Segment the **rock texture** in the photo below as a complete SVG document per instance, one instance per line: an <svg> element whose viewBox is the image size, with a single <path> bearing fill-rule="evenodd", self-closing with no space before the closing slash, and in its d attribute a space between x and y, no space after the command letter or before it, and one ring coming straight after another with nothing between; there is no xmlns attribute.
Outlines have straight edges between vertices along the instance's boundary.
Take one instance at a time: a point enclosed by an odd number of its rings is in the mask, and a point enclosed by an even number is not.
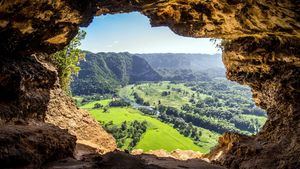
<svg viewBox="0 0 300 169"><path fill-rule="evenodd" d="M254 167L261 168L299 168L300 164L300 106L299 102L300 98L300 39L291 37L269 36L260 38L248 37L240 38L224 44L225 50L223 57L224 63L227 69L227 77L240 83L249 85L252 89L254 101L259 106L267 110L268 114L268 119L262 130L255 137L239 137L236 142L231 139L232 145L224 156L224 159L220 160L222 164L229 166L231 168L250 168ZM270 156L272 154L276 155Z"/></svg>
<svg viewBox="0 0 300 169"><path fill-rule="evenodd" d="M145 154L139 155L131 155L124 152L114 151L101 156L94 154L85 155L81 160L71 159L70 158L48 163L43 166L43 168L48 169L70 169L79 168L92 169L96 168L103 169L159 169L180 169L184 168L193 169L224 169L226 168L216 165L210 164L204 161L199 159L181 160L177 160L173 158L165 157L158 157L154 155Z"/></svg>
<svg viewBox="0 0 300 169"><path fill-rule="evenodd" d="M14 125L9 125L1 126L0 131L0 160L1 168L10 168L14 167L31 168L36 168L45 162L50 161L56 160L67 157L72 156L75 145L76 137L68 134L66 130L62 130L55 126L43 123L38 123L36 124L26 125L22 124Z"/></svg>
<svg viewBox="0 0 300 169"><path fill-rule="evenodd" d="M170 152L166 152L168 151L162 149L160 150L152 150L148 152L143 152L143 150L141 149L136 149L130 152L132 153L130 154L134 155L138 155L147 154L154 155L158 157L170 157L179 160L199 159L203 159L203 153L198 152L191 150L182 150L178 149Z"/></svg>
<svg viewBox="0 0 300 169"><path fill-rule="evenodd" d="M101 153L101 154L106 153L112 151L116 149L116 144L115 139L102 128L97 121L92 118L87 111L79 109L75 106L74 102L69 99L61 89L50 90L50 101L49 101L46 113L46 117L45 121L60 127L64 129L68 129L69 133L73 134L73 135L77 136L77 143L83 144L87 145L96 149L95 151Z"/></svg>
<svg viewBox="0 0 300 169"><path fill-rule="evenodd" d="M251 35L267 35L271 34L280 35L299 35L299 25L296 21L299 17L299 2L292 0L276 0L272 1L264 0L257 1L251 0L208 0L206 1L200 0L120 0L116 1L109 0L103 0L98 2L98 9L97 14L116 13L136 11L139 11L150 18L151 24L153 26L167 26L178 34L185 36L198 37L211 37L229 39Z"/></svg>
<svg viewBox="0 0 300 169"><path fill-rule="evenodd" d="M14 138L4 126L21 122L29 123L22 131L16 124L9 127L25 133L32 121L44 122L45 118L63 128L67 128L81 140L99 143L104 139L95 140L91 137L97 132L92 130L91 135L79 128L83 126L96 125L94 121L78 119L88 119L84 112L75 111L74 116L70 117L63 112L70 112L77 109L73 105L68 103L68 99L60 94L56 72L53 67L43 62L40 58L47 58L50 54L63 47L74 37L78 30L79 26L87 26L91 21L94 15L99 15L138 11L149 17L151 22L152 26L168 26L176 33L184 36L197 37L211 37L223 39L223 60L226 67L228 79L251 86L255 103L268 111L268 120L260 133L255 136L247 137L234 134L226 134L220 140L220 144L208 157L230 168L300 168L299 160L300 154L300 125L299 121L300 79L299 49L300 29L300 4L298 0L262 0L258 1L250 0L121 0L91 0L87 1L77 0L45 0L41 1L33 0L6 0L0 2L0 124L3 129L2 134ZM62 146L66 143L62 140L53 145L62 148L62 152L68 152L69 148ZM51 159L48 153L35 158L44 159ZM38 131L32 130L30 134L34 135ZM1 152L0 157L6 157ZM98 138L104 138L100 134ZM66 119L64 124L62 118Z"/></svg>
<svg viewBox="0 0 300 169"><path fill-rule="evenodd" d="M94 147L94 151L102 154L116 149L116 144L114 138L103 130L101 126L93 119L89 116L88 112L78 109L70 98L63 93L59 87L56 69L44 59L49 55L37 53L30 56L25 56L17 58L3 58L0 62L1 67L0 72L0 145L1 145L0 158L4 166L27 165L35 168L47 161L72 156L74 151L76 142ZM49 122L57 126L48 124ZM14 162L19 159L19 163Z"/></svg>

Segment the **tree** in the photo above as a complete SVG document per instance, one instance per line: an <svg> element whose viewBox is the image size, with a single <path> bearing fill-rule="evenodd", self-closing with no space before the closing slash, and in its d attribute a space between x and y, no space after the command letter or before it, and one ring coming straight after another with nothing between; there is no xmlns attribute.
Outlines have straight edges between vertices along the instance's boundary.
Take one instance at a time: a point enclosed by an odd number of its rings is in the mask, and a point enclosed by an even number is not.
<svg viewBox="0 0 300 169"><path fill-rule="evenodd" d="M118 99L120 100L115 100L110 102L109 105L111 107L125 107L130 106L130 103L129 103L122 99Z"/></svg>
<svg viewBox="0 0 300 169"><path fill-rule="evenodd" d="M99 103L95 103L93 109L98 109L103 107L104 106Z"/></svg>
<svg viewBox="0 0 300 169"><path fill-rule="evenodd" d="M144 102L144 106L150 106L150 103L148 102Z"/></svg>
<svg viewBox="0 0 300 169"><path fill-rule="evenodd" d="M108 112L108 109L106 105L103 109L104 114L105 113Z"/></svg>
<svg viewBox="0 0 300 169"><path fill-rule="evenodd" d="M165 96L170 95L170 91L163 91L161 94L161 96Z"/></svg>
<svg viewBox="0 0 300 169"><path fill-rule="evenodd" d="M124 122L122 122L121 128L124 132L127 128L127 122L125 120Z"/></svg>
<svg viewBox="0 0 300 169"><path fill-rule="evenodd" d="M73 40L71 40L70 44L60 51L57 52L50 56L50 62L54 64L56 67L58 72L59 80L61 87L66 93L70 94L70 84L72 80L72 75L77 75L80 70L80 67L78 66L79 62L85 58L85 54L78 48L81 44L81 42L80 41L84 39L86 34L87 33L82 30L80 30Z"/></svg>

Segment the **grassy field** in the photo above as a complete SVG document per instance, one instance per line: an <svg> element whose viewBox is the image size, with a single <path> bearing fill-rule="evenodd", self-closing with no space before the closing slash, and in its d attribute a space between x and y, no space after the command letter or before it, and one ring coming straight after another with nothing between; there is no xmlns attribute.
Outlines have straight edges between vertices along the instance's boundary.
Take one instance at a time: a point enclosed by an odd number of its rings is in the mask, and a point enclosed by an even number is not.
<svg viewBox="0 0 300 169"><path fill-rule="evenodd" d="M189 104L189 100L193 94L198 96L203 99L208 96L203 94L198 94L182 84L173 84L166 81L162 82L156 83L146 83L138 85L130 85L123 87L125 88L120 89L119 94L122 97L127 97L127 99L129 95L129 99L134 100L133 95L131 95L135 92L147 102L149 102L151 106L154 106L158 104L157 101L160 100L161 104L167 106L174 107L180 109L182 105L187 104ZM170 91L170 95L162 97L161 94L164 91ZM175 91L173 90L178 90L179 88L182 92Z"/></svg>
<svg viewBox="0 0 300 169"><path fill-rule="evenodd" d="M209 152L210 148L214 146L217 141L218 136L219 135L204 129L201 129L202 133L201 141L201 146L195 145L191 139L186 137L182 135L175 129L171 125L163 123L157 119L143 114L139 111L131 108L130 107L124 108L119 107L115 108L109 108L107 112L105 112L101 109L92 109L95 103L99 103L105 106L111 101L109 100L104 100L100 101L92 102L82 106L81 108L89 110L93 117L97 120L103 123L107 123L112 120L114 124L119 125L124 121L130 122L135 120L142 121L146 120L148 123L148 129L143 135L141 139L136 146L135 149L143 149L145 152L151 150L163 149L169 151L175 150L175 149L199 151L203 153ZM122 148L126 149L126 145Z"/></svg>
<svg viewBox="0 0 300 169"><path fill-rule="evenodd" d="M160 101L161 105L177 108L179 111L183 105L187 104L194 107L197 105L194 103L190 102L190 100L194 100L195 102L203 100L207 98L213 98L220 93L226 99L220 98L205 106L212 108L219 108L221 103L223 110L227 110L233 112L238 109L247 108L247 106L241 104L248 103L249 98L245 96L245 92L243 87L236 85L224 83L224 84L218 81L214 83L222 87L226 86L225 91L221 91L218 93L216 93L214 88L212 88L217 86L210 85L210 88L208 87L205 92L201 92L193 91L192 87L188 87L181 83L176 84L166 81L155 83L145 83L125 86L119 90L119 96L125 98L135 101L133 93L137 93L145 102L149 102L152 107L157 107ZM241 114L237 117L241 120L245 121L249 121L257 126L262 126L266 120L266 116L260 116L245 114ZM251 135L251 133L247 131L241 131L233 124L231 128L237 131L239 130L241 133ZM209 117L208 119L211 121L218 121L224 119L217 117ZM162 92L168 92L171 94L162 96ZM227 101L230 99L232 99L228 105ZM195 89L201 89L204 87L199 87ZM218 106L214 105L218 101ZM203 94L207 92L209 94ZM232 97L228 97L229 94ZM234 88L231 90L230 88ZM233 109L229 109L233 107ZM205 126L201 126L205 128Z"/></svg>

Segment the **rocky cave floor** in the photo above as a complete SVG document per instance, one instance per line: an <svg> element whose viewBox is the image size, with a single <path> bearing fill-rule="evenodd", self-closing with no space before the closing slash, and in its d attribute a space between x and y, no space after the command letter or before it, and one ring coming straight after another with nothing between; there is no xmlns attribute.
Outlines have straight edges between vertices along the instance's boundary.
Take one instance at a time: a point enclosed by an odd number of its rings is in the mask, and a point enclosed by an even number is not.
<svg viewBox="0 0 300 169"><path fill-rule="evenodd" d="M160 157L153 155L148 154L136 155L132 155L126 152L116 150L103 155L98 154L93 152L92 148L85 145L77 144L74 158L67 158L45 164L40 168L47 169L99 169L158 169L203 169L224 169L226 168L213 164L211 164L203 160L199 159L179 160L169 157Z"/></svg>

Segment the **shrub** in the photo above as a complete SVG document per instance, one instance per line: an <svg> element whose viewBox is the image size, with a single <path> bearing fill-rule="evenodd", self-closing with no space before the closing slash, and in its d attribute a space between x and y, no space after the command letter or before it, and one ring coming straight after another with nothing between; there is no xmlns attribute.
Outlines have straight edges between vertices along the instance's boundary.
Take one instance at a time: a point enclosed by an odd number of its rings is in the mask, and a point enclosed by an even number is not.
<svg viewBox="0 0 300 169"><path fill-rule="evenodd" d="M72 75L77 75L80 69L79 65L78 67L79 62L85 58L85 54L79 49L80 44L81 45L80 41L84 39L86 34L87 33L81 30L80 30L77 35L73 40L71 40L70 44L64 48L64 49L53 54L49 59L50 62L54 64L57 69L59 78L59 82L61 86L62 89L69 94L70 94L70 84L72 80Z"/></svg>
<svg viewBox="0 0 300 169"><path fill-rule="evenodd" d="M115 100L110 102L109 105L111 107L125 107L130 106L130 103L127 102L121 99L119 100Z"/></svg>
<svg viewBox="0 0 300 169"><path fill-rule="evenodd" d="M95 103L93 109L98 109L103 107L104 106L99 103Z"/></svg>

